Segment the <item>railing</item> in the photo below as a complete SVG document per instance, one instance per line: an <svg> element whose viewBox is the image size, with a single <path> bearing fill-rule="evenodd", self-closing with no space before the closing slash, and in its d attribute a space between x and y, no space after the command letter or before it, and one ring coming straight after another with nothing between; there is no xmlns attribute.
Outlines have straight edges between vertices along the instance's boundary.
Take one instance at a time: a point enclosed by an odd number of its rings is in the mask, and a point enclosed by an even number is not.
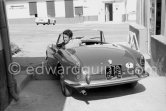
<svg viewBox="0 0 166 111"><path fill-rule="evenodd" d="M143 26L136 24L130 24L129 27L129 36L128 43L132 46L130 47L136 50L139 50L140 52L145 54L148 55L148 45L150 41L148 41L148 37L147 28L146 28Z"/></svg>
<svg viewBox="0 0 166 111"><path fill-rule="evenodd" d="M140 50L139 47L137 38L135 33L131 31L129 31L128 43L131 48L135 50L139 50L138 51Z"/></svg>

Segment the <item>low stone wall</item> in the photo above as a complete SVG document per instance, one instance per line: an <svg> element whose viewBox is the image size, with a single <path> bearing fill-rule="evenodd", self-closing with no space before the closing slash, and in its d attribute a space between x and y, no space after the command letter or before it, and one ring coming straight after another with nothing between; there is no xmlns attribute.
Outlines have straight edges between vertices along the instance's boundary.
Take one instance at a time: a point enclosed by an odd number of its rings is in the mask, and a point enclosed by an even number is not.
<svg viewBox="0 0 166 111"><path fill-rule="evenodd" d="M129 24L129 33L133 33L136 37L138 42L139 49L142 53L147 55L148 53L148 45L147 40L148 42L147 28L146 28L143 26L136 24Z"/></svg>
<svg viewBox="0 0 166 111"><path fill-rule="evenodd" d="M157 70L159 75L164 76L166 76L166 40L164 36L160 35L156 35L156 36L151 37L151 52L152 60L152 64L156 66L158 70Z"/></svg>

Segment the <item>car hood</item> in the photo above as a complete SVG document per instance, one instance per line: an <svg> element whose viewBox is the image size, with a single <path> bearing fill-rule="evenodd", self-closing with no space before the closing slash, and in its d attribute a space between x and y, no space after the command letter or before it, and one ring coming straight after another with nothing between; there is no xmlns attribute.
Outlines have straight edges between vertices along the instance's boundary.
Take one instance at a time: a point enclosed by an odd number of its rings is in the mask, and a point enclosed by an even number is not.
<svg viewBox="0 0 166 111"><path fill-rule="evenodd" d="M114 64L118 65L127 64L125 63L130 62L135 63L135 59L134 58L127 50L119 46L115 45L90 45L92 46L88 46L78 47L73 49L74 51L74 55L79 59L82 66L99 66L103 65L105 66L109 64L108 60L109 61L112 61L113 66Z"/></svg>

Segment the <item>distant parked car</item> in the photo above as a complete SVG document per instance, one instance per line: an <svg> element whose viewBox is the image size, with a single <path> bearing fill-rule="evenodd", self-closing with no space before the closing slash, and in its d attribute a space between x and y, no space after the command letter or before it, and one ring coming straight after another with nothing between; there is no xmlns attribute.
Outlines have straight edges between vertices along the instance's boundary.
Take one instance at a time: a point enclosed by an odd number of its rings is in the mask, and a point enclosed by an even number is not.
<svg viewBox="0 0 166 111"><path fill-rule="evenodd" d="M45 17L38 17L40 18L36 18L35 21L37 25L41 24L45 25L46 23L47 25L51 24L55 25L56 21L55 18Z"/></svg>

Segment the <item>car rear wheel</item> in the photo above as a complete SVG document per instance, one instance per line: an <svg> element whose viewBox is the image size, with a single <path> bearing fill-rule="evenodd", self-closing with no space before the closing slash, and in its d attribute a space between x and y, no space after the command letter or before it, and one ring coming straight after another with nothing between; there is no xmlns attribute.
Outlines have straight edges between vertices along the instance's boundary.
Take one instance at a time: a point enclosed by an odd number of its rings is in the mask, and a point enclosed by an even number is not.
<svg viewBox="0 0 166 111"><path fill-rule="evenodd" d="M127 87L129 88L133 88L138 84L137 80L136 82L134 82L126 84Z"/></svg>
<svg viewBox="0 0 166 111"><path fill-rule="evenodd" d="M45 61L46 59L47 72L48 73L52 75L53 75L54 79L60 80L59 79L59 75L57 75L57 72L56 68L57 69L55 64L54 66L54 60L50 58L47 56L47 52L46 51L46 56ZM51 63L51 61L52 61L52 62Z"/></svg>
<svg viewBox="0 0 166 111"><path fill-rule="evenodd" d="M55 75L57 79L61 79L60 78L61 73L63 73L63 71L62 67L60 63L58 63L56 67L56 74Z"/></svg>
<svg viewBox="0 0 166 111"><path fill-rule="evenodd" d="M61 77L60 81L62 93L64 96L68 97L72 95L72 89L64 83L63 79Z"/></svg>

